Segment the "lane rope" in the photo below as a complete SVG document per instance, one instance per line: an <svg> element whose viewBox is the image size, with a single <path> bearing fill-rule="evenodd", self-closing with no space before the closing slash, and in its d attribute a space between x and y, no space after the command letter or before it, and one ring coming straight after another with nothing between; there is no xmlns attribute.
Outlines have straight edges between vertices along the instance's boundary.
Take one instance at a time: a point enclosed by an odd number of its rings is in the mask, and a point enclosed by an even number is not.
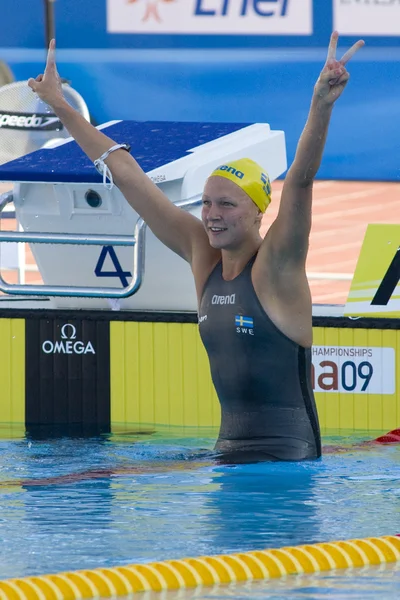
<svg viewBox="0 0 400 600"><path fill-rule="evenodd" d="M292 574L316 573L322 571L396 562L400 560L400 537L396 535L321 543L237 553L229 555L205 556L180 560L176 559L145 564L134 564L110 568L88 569L64 573L0 580L0 600L71 600L116 597L147 591L162 591L230 583L254 580L266 580Z"/></svg>

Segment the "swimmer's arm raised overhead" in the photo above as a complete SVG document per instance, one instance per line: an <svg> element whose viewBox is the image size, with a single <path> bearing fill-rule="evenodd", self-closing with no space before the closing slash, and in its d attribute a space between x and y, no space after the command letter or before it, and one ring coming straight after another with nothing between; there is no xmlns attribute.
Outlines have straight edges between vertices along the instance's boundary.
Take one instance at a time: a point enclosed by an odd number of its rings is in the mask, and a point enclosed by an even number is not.
<svg viewBox="0 0 400 600"><path fill-rule="evenodd" d="M308 248L308 242L311 226L312 189L314 178L319 168L326 141L329 125L334 104L341 95L349 79L349 74L345 65L364 44L362 40L353 45L343 56L340 60L336 60L338 34L335 30L331 37L326 62L320 75L315 85L308 118L297 147L295 158L286 176L283 188L278 216L270 228L269 245L275 255L278 268L283 272L286 265L291 272L292 267L304 269Z"/></svg>
<svg viewBox="0 0 400 600"><path fill-rule="evenodd" d="M115 183L133 208L146 222L158 238L168 247L191 264L194 247L209 249L208 239L202 224L195 216L175 206L151 180L143 171L131 155L124 150L118 150L111 153L105 161L111 172ZM53 109L71 135L93 162L113 146L116 142L94 127L69 105L64 98L60 81L55 62L55 41L51 40L44 74L29 80L28 84L35 93Z"/></svg>

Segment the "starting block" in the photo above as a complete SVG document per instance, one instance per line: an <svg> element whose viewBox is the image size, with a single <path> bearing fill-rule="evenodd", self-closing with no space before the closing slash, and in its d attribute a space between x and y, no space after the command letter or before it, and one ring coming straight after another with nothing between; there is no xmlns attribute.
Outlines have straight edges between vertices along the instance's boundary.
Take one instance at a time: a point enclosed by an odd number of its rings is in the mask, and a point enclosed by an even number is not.
<svg viewBox="0 0 400 600"><path fill-rule="evenodd" d="M146 226L117 188L107 189L93 164L70 137L53 147L43 148L0 166L0 182L14 182L13 201L21 232L0 232L1 245L11 242L29 243L45 285L35 286L22 284L8 285L0 278L0 290L14 296L44 296L52 308L184 311L195 311L197 306L194 284L189 265L158 241ZM267 123L258 124L112 121L98 128L117 142L131 144L132 154L145 172L170 200L200 218L202 189L209 174L220 164L244 157L253 159L265 167L272 181L285 171L287 167L284 132L271 130Z"/></svg>

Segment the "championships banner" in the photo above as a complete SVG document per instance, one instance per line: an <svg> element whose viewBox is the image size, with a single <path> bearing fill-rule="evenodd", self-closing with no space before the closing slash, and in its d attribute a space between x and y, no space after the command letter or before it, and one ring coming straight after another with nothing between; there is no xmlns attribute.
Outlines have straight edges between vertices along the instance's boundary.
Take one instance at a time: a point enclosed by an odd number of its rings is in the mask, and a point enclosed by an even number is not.
<svg viewBox="0 0 400 600"><path fill-rule="evenodd" d="M334 0L333 6L334 10L334 28L338 30L342 35L381 36L400 36L400 0Z"/></svg>
<svg viewBox="0 0 400 600"><path fill-rule="evenodd" d="M162 34L186 34L269 35L313 35L312 0L107 0L107 32L112 33Z"/></svg>
<svg viewBox="0 0 400 600"><path fill-rule="evenodd" d="M315 345L312 349L312 385L315 392L350 394L364 394L393 395L396 390L396 362L395 351L394 347L352 346L321 346Z"/></svg>

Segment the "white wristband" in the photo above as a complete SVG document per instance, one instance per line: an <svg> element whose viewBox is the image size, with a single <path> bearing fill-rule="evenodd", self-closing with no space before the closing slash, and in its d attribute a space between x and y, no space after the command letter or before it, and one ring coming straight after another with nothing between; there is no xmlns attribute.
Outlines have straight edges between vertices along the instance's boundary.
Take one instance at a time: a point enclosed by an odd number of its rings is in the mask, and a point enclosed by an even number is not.
<svg viewBox="0 0 400 600"><path fill-rule="evenodd" d="M112 175L110 170L104 161L106 160L111 153L119 149L124 149L129 152L130 150L130 145L125 143L121 144L117 144L113 146L103 153L99 158L94 161L94 165L99 173L103 176L103 185L108 189L112 189L113 185L114 185ZM110 184L107 184L107 179L109 179Z"/></svg>

